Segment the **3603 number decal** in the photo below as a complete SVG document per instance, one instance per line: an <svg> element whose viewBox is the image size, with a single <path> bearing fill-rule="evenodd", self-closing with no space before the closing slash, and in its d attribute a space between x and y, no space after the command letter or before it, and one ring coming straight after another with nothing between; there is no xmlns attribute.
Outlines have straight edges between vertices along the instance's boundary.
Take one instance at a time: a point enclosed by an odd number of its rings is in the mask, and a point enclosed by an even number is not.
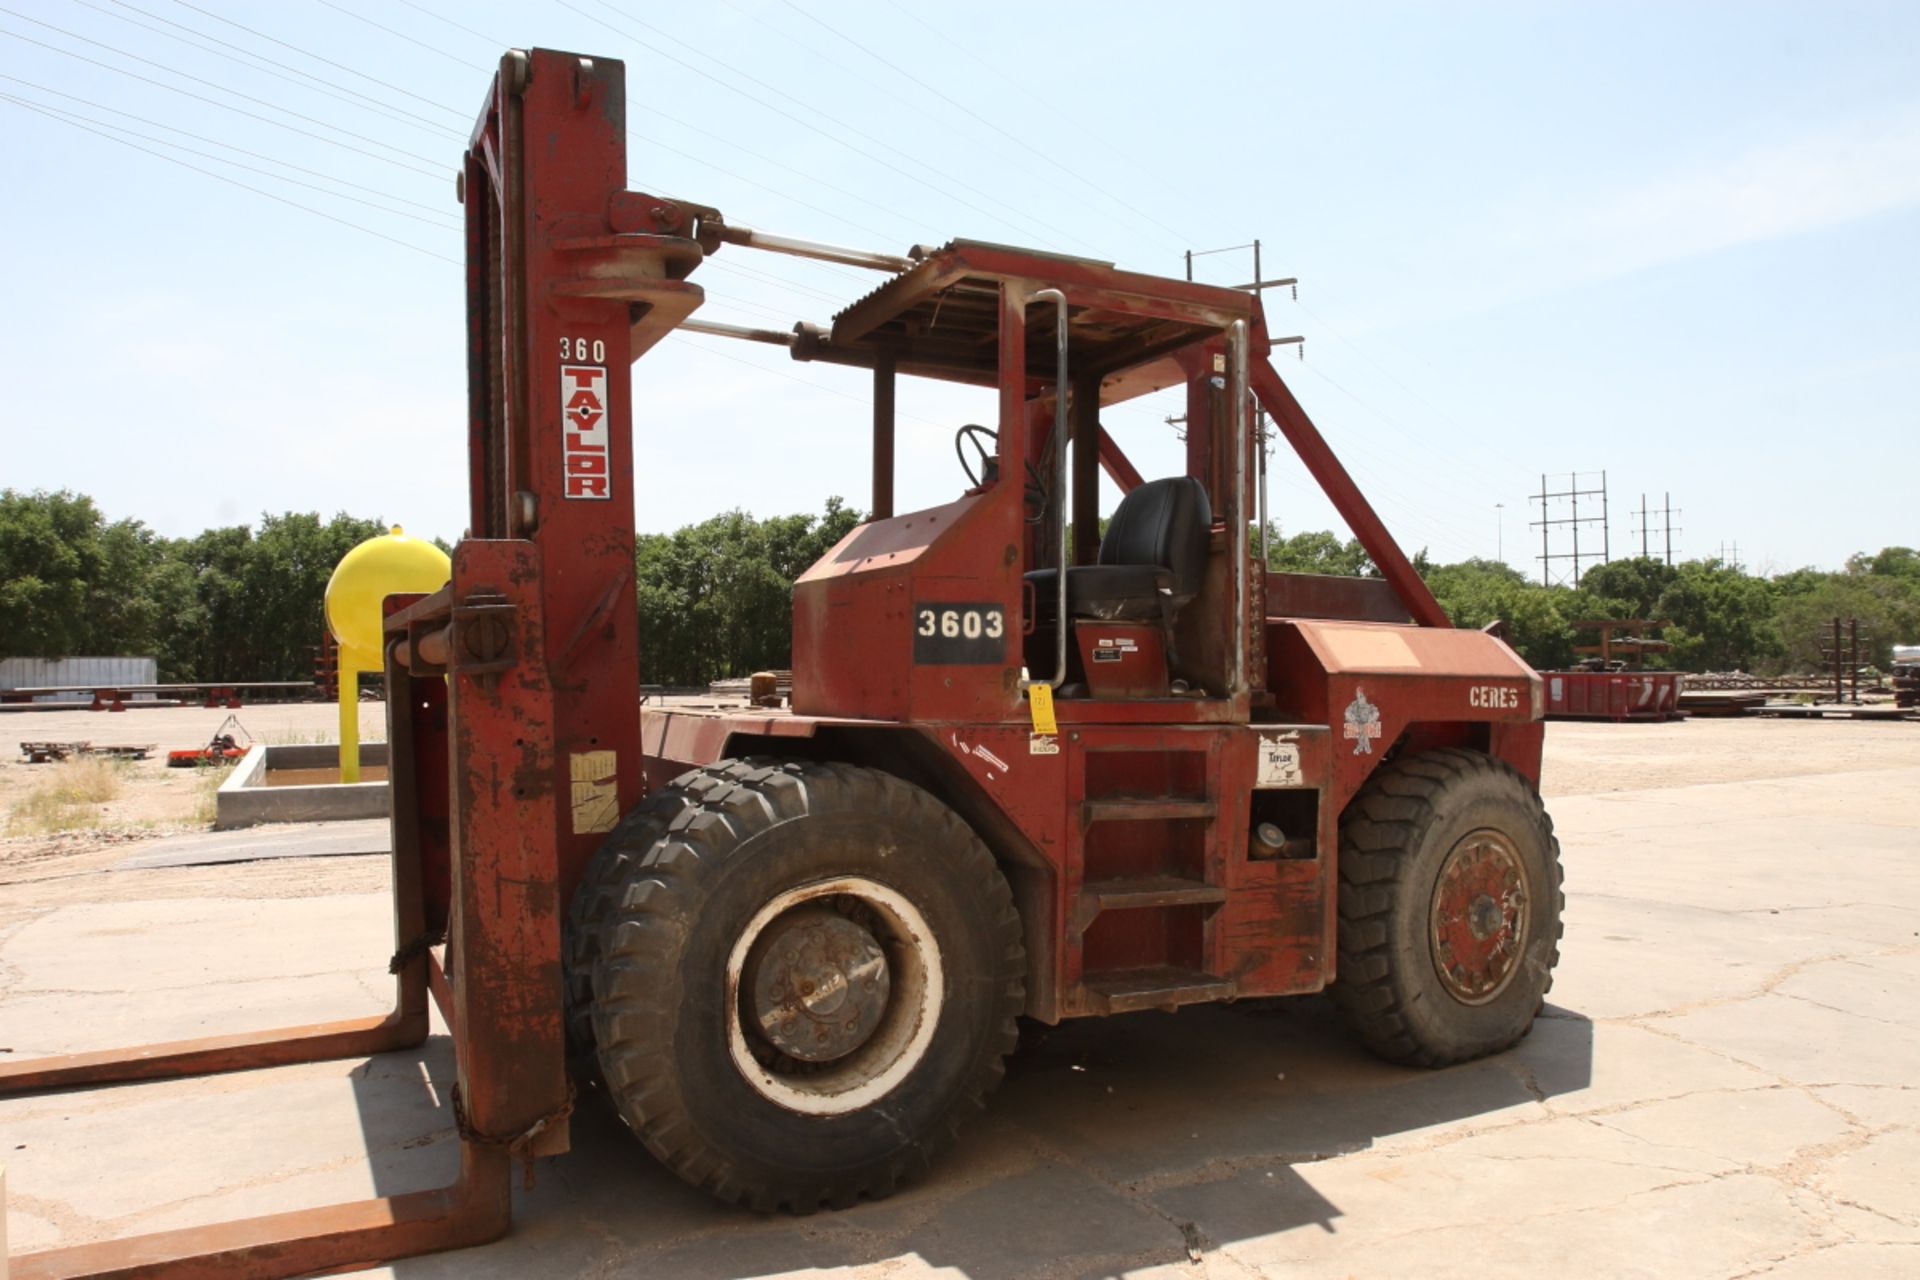
<svg viewBox="0 0 1920 1280"><path fill-rule="evenodd" d="M998 604L924 602L916 605L913 612L914 644L914 662L920 664L977 664L998 663L1004 661L1006 629L1004 609Z"/></svg>

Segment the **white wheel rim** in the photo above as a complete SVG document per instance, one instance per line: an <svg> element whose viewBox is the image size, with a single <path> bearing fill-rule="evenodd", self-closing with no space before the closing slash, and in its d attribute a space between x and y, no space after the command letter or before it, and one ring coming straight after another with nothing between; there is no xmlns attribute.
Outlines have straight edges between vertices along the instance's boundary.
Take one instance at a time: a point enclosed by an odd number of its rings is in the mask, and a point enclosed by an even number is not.
<svg viewBox="0 0 1920 1280"><path fill-rule="evenodd" d="M865 877L847 875L787 890L764 904L741 931L728 957L725 987L725 1016L729 1055L742 1077L758 1094L787 1109L807 1115L842 1115L870 1106L898 1086L923 1062L937 1028L944 999L944 978L939 943L919 910L896 890ZM878 938L888 955L892 987L886 1014L870 1039L835 1066L809 1075L788 1075L771 1070L753 1055L741 1017L741 986L753 944L773 921L799 905L839 896L852 897L876 916L886 936Z"/></svg>

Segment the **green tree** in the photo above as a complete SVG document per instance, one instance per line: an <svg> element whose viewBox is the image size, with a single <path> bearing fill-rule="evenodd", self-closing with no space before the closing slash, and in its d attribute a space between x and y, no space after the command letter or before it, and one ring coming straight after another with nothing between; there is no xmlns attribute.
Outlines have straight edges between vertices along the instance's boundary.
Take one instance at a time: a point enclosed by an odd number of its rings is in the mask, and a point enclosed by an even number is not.
<svg viewBox="0 0 1920 1280"><path fill-rule="evenodd" d="M1822 581L1780 601L1774 618L1779 650L1790 668L1809 672L1824 666L1823 648L1831 647L1835 618L1845 627L1856 621L1865 640L1866 660L1883 669L1890 667L1892 645L1920 635L1920 578L1910 579L1894 574L1866 573L1821 574Z"/></svg>
<svg viewBox="0 0 1920 1280"><path fill-rule="evenodd" d="M1845 569L1852 574L1868 574L1890 576L1920 584L1920 551L1905 546L1889 546L1870 556L1863 552L1849 558Z"/></svg>
<svg viewBox="0 0 1920 1280"><path fill-rule="evenodd" d="M636 543L636 595L640 615L642 672L648 683L691 685L791 664L791 592L793 582L859 522L860 516L836 497L829 500L821 517L799 515L758 520L737 509L667 534L642 535Z"/></svg>
<svg viewBox="0 0 1920 1280"><path fill-rule="evenodd" d="M1679 565L1675 579L1660 595L1653 613L1672 622L1664 636L1673 646L1674 664L1681 669L1699 671L1752 670L1768 668L1780 655L1779 633L1774 621L1775 596L1770 584L1716 558Z"/></svg>
<svg viewBox="0 0 1920 1280"><path fill-rule="evenodd" d="M142 522L129 520L108 523L91 498L68 491L26 493L9 489L0 492L0 655L56 658L79 655L152 654L161 617L148 585L164 558L164 545Z"/></svg>
<svg viewBox="0 0 1920 1280"><path fill-rule="evenodd" d="M1423 577L1457 627L1479 629L1495 621L1504 621L1506 638L1527 662L1540 669L1564 668L1572 662L1574 637L1568 608L1575 605L1575 594L1563 588L1548 588L1532 582L1506 564L1484 559L1472 559L1455 564L1431 567Z"/></svg>
<svg viewBox="0 0 1920 1280"><path fill-rule="evenodd" d="M1268 567L1271 572L1311 573L1350 576L1376 576L1375 568L1356 538L1343 540L1329 531L1309 531L1282 538L1276 529L1270 533ZM1251 544L1257 548L1257 533Z"/></svg>
<svg viewBox="0 0 1920 1280"><path fill-rule="evenodd" d="M1680 577L1680 570L1662 561L1646 557L1637 557L1607 562L1586 570L1581 578L1580 589L1594 599L1598 614L1609 618L1658 620L1660 601L1663 595Z"/></svg>

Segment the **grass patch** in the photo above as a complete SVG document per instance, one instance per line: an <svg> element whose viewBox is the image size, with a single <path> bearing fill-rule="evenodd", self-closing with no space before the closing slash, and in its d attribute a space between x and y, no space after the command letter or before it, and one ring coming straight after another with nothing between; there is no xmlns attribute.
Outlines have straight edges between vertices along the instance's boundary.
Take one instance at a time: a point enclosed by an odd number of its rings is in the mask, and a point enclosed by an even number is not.
<svg viewBox="0 0 1920 1280"><path fill-rule="evenodd" d="M192 821L198 824L211 826L217 817L217 792L236 767L234 763L214 765L201 765L196 770L194 807Z"/></svg>
<svg viewBox="0 0 1920 1280"><path fill-rule="evenodd" d="M15 835L40 835L94 828L100 824L99 806L120 795L127 767L124 763L100 757L74 757L48 766L30 791L9 808L7 833Z"/></svg>

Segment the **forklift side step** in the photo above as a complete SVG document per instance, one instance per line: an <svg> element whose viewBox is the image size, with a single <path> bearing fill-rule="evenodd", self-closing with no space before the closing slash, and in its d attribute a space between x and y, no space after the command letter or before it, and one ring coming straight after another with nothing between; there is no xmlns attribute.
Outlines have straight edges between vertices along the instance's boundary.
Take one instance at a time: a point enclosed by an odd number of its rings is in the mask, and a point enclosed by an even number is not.
<svg viewBox="0 0 1920 1280"><path fill-rule="evenodd" d="M1087 922L1103 911L1217 904L1225 901L1226 893L1224 887L1186 878L1164 875L1091 879L1081 887L1079 917Z"/></svg>
<svg viewBox="0 0 1920 1280"><path fill-rule="evenodd" d="M1089 800L1083 803L1083 821L1089 824L1101 821L1127 821L1201 819L1213 819L1217 813L1217 805L1210 801L1150 799Z"/></svg>
<svg viewBox="0 0 1920 1280"><path fill-rule="evenodd" d="M1235 995L1235 985L1231 980L1199 971L1168 966L1150 967L1089 974L1083 981L1088 1006L1096 1013L1113 1014L1150 1009L1170 1010L1181 1005L1225 999Z"/></svg>

